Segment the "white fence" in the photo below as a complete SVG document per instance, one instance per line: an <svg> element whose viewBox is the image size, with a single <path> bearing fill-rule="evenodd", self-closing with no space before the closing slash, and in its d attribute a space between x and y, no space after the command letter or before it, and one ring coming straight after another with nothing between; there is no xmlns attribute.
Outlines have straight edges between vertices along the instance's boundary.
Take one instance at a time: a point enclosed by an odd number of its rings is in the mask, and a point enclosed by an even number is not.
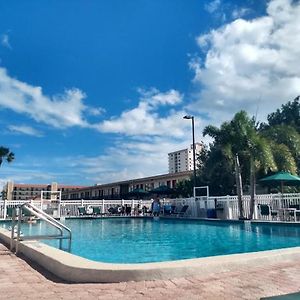
<svg viewBox="0 0 300 300"><path fill-rule="evenodd" d="M201 218L212 217L216 217L220 219L239 219L239 213L237 196L208 197L204 197L171 199L161 199L162 205L169 204L175 206L178 212L184 205L188 205L188 209L185 214L186 217ZM150 209L152 201L150 200L68 200L56 201L46 200L32 201L33 204L55 217L79 216L79 212L78 207L84 207L87 209L90 207L99 207L102 214L109 212L109 208L123 207L128 206L130 211L128 215L138 215L143 207ZM258 208L259 204L267 204L272 210L278 210L298 205L300 209L300 193L296 194L272 194L256 195L255 202L254 219L261 218ZM8 212L10 207L14 207L24 203L26 201L6 201L0 200L0 219L4 219L9 216ZM243 205L245 217L249 216L250 208L250 196L243 196Z"/></svg>
<svg viewBox="0 0 300 300"><path fill-rule="evenodd" d="M89 208L95 207L99 207L102 214L109 214L109 208L129 207L130 209L129 215L137 215L144 205L146 209L149 210L151 206L152 201L150 200L89 200L81 200L64 200L60 201L42 200L37 201L35 200L30 202L39 208L43 209L47 213L56 217L62 217L79 216L79 207L85 207L88 212ZM0 203L0 219L6 219L9 215L9 207L16 207L28 201L5 201L1 200Z"/></svg>
<svg viewBox="0 0 300 300"><path fill-rule="evenodd" d="M189 207L185 215L186 217L201 218L215 218L231 220L239 218L238 197L236 196L222 196L217 197L213 196L209 197L204 196L202 197L179 199L166 199L164 203L169 203L174 205L177 207L177 211L184 205L188 205ZM290 208L292 206L298 206L298 210L300 210L300 193L296 193L292 194L264 194L255 196L254 214L253 219L269 219L269 216L261 216L259 208L260 205L268 205L271 210L278 211ZM243 202L244 217L248 218L250 214L250 196L243 196Z"/></svg>

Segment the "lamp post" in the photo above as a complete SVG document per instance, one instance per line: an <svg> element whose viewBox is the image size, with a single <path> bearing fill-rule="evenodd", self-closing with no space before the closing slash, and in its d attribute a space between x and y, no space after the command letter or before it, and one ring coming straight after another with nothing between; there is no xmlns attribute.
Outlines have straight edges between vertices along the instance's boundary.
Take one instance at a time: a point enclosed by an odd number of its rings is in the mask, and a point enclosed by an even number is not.
<svg viewBox="0 0 300 300"><path fill-rule="evenodd" d="M182 118L192 120L192 129L193 149L193 184L194 182L193 187L194 185L193 192L195 198L196 177L196 164L195 147L195 141L194 124L194 117L195 116L187 115Z"/></svg>

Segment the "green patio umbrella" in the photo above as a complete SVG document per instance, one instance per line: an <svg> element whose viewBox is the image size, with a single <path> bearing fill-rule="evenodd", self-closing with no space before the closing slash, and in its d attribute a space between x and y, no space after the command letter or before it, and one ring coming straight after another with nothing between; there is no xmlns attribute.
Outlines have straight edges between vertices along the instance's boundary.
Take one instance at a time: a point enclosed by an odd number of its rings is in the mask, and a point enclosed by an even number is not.
<svg viewBox="0 0 300 300"><path fill-rule="evenodd" d="M283 193L283 187L284 185L293 186L300 185L300 177L296 176L298 175L293 175L287 172L279 172L275 174L261 179L259 181L264 184L270 185L280 184L281 188L281 192Z"/></svg>
<svg viewBox="0 0 300 300"><path fill-rule="evenodd" d="M156 188L151 190L150 192L151 194L164 195L171 195L175 193L175 190L165 185L162 185Z"/></svg>
<svg viewBox="0 0 300 300"><path fill-rule="evenodd" d="M133 190L129 192L128 192L127 196L132 197L130 196L139 197L143 197L148 195L149 193L142 189L138 188L137 188Z"/></svg>

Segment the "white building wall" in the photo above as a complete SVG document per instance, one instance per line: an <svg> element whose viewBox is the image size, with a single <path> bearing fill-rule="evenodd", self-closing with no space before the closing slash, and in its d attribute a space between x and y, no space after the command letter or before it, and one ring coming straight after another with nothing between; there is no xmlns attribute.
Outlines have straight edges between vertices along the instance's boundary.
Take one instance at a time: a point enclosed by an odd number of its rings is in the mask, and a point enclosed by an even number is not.
<svg viewBox="0 0 300 300"><path fill-rule="evenodd" d="M168 157L169 173L174 173L188 171L193 170L193 146L192 144L189 148L169 153L168 152ZM195 143L195 151L196 157L198 153L199 154L202 148L202 144L200 143Z"/></svg>

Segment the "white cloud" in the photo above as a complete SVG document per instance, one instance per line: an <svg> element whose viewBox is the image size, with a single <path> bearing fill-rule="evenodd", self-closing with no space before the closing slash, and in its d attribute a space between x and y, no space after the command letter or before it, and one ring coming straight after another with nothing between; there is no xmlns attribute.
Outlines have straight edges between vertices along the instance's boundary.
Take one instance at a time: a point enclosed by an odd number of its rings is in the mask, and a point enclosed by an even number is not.
<svg viewBox="0 0 300 300"><path fill-rule="evenodd" d="M12 49L9 39L9 38L8 34L2 34L1 37L1 45L6 48L11 49Z"/></svg>
<svg viewBox="0 0 300 300"><path fill-rule="evenodd" d="M84 117L84 113L87 111L95 115L101 112L101 108L91 108L85 105L83 101L86 96L81 90L75 88L66 90L63 94L48 96L44 94L41 87L33 86L13 78L8 75L5 69L0 67L0 107L11 110L17 113L24 114L35 120L35 121L47 124L57 128L65 128L74 126L87 127L92 127Z"/></svg>
<svg viewBox="0 0 300 300"><path fill-rule="evenodd" d="M39 137L42 137L43 135L40 131L36 130L36 129L29 126L23 125L9 125L8 128L11 132L24 134L27 135Z"/></svg>
<svg viewBox="0 0 300 300"><path fill-rule="evenodd" d="M8 170L9 177L3 173L5 178L23 182L53 181L77 183L81 181L90 183L101 182L109 182L159 174L166 172L168 167L167 152L186 147L191 143L191 123L182 119L187 112L181 109L183 102L183 95L173 89L163 92L153 88L149 90L139 90L140 98L137 106L101 123L92 124L84 118L84 114L97 116L103 113L103 109L86 106L83 102L85 95L78 89L68 90L62 95L48 96L42 93L42 89L20 81L9 76L4 68L0 68L0 108L9 109L17 113L24 114L36 121L40 122L59 128L64 128L74 126L92 128L105 133L122 133L115 137L114 145L104 151L106 153L93 157L82 156L57 159L48 159L44 163L40 157L38 163L43 165L35 165L32 157L24 160L23 164L19 161L18 166L14 161L13 166L6 166L5 171ZM30 126L9 125L9 130L25 134L36 135L42 134ZM41 176L40 169L47 169L47 173L45 178ZM66 172L70 167L75 168L79 172Z"/></svg>
<svg viewBox="0 0 300 300"><path fill-rule="evenodd" d="M264 119L268 113L273 111L286 101L291 100L300 93L300 64L298 63L300 55L300 28L299 24L300 12L300 3L289 0L271 0L268 5L266 16L247 21L248 20L239 19L197 38L199 46L205 53L204 63L193 61L190 65L195 71L194 83L199 87L198 101L192 104L189 108L202 113L207 113L213 122L218 123L227 119L240 109L244 109L253 114L258 110L260 119Z"/></svg>
<svg viewBox="0 0 300 300"><path fill-rule="evenodd" d="M149 91L139 90L141 97L138 106L130 110L125 111L118 117L114 117L99 124L96 127L99 131L104 132L119 133L131 136L132 135L158 135L160 136L167 135L179 137L184 135L184 126L182 121L182 117L186 113L181 110L169 110L167 116L163 117L159 115L158 110L161 106L172 106L182 103L183 96L177 90L170 90L164 93L160 92L156 89L152 89Z"/></svg>
<svg viewBox="0 0 300 300"><path fill-rule="evenodd" d="M168 172L168 153L177 150L185 148L191 143L191 136L187 135L182 140L171 139L168 137L152 137L151 140L145 139L145 141L141 141L140 139L130 138L126 140L117 141L112 147L106 149L105 153L94 157L87 157L81 156L77 157L61 158L55 164L66 164L68 168L74 168L81 171L78 172L90 182L105 183L131 179L161 174Z"/></svg>
<svg viewBox="0 0 300 300"><path fill-rule="evenodd" d="M20 167L7 166L7 164L1 167L1 171L0 186L0 191L2 191L5 184L9 181L13 181L17 183L29 183L27 182L34 183L34 182L41 183L49 183L56 180L57 177L53 174L51 174L48 172L19 168Z"/></svg>
<svg viewBox="0 0 300 300"><path fill-rule="evenodd" d="M164 93L155 88L149 89L151 90L138 89L138 92L142 95L141 100L151 106L154 107L161 105L176 105L182 102L182 98L183 96L177 91L172 89L167 92Z"/></svg>
<svg viewBox="0 0 300 300"><path fill-rule="evenodd" d="M90 123L84 115L95 116L101 115L106 111L102 108L98 107L90 107L84 104L85 93L78 89L70 89L59 95L48 96L44 94L41 87L33 86L9 76L4 68L0 68L0 108L8 109L20 114L24 114L36 121L42 123L58 128L64 128L76 126L87 128L93 128L104 133L119 133L129 135L162 135L169 134L173 136L184 136L184 126L178 123L186 112L179 110L180 111L171 110L165 113L165 116L160 116L158 112L160 108L165 107L170 108L182 103L183 96L177 91L172 89L166 92L161 92L154 88L147 90L139 89L140 99L138 106L130 110L124 112L118 117L113 117L100 123ZM41 134L28 127L17 127L13 125L9 127L11 131L20 132L33 135L39 135Z"/></svg>
<svg viewBox="0 0 300 300"><path fill-rule="evenodd" d="M204 6L205 10L209 12L209 13L213 13L218 10L221 4L221 0L212 0L214 1L210 1L210 2L205 4Z"/></svg>
<svg viewBox="0 0 300 300"><path fill-rule="evenodd" d="M239 8L237 8L233 9L231 16L234 19L241 18L247 15L251 12L251 9L243 7Z"/></svg>
<svg viewBox="0 0 300 300"><path fill-rule="evenodd" d="M100 107L96 108L90 107L87 109L87 113L92 116L99 116L106 112L107 111L103 108L98 108Z"/></svg>

